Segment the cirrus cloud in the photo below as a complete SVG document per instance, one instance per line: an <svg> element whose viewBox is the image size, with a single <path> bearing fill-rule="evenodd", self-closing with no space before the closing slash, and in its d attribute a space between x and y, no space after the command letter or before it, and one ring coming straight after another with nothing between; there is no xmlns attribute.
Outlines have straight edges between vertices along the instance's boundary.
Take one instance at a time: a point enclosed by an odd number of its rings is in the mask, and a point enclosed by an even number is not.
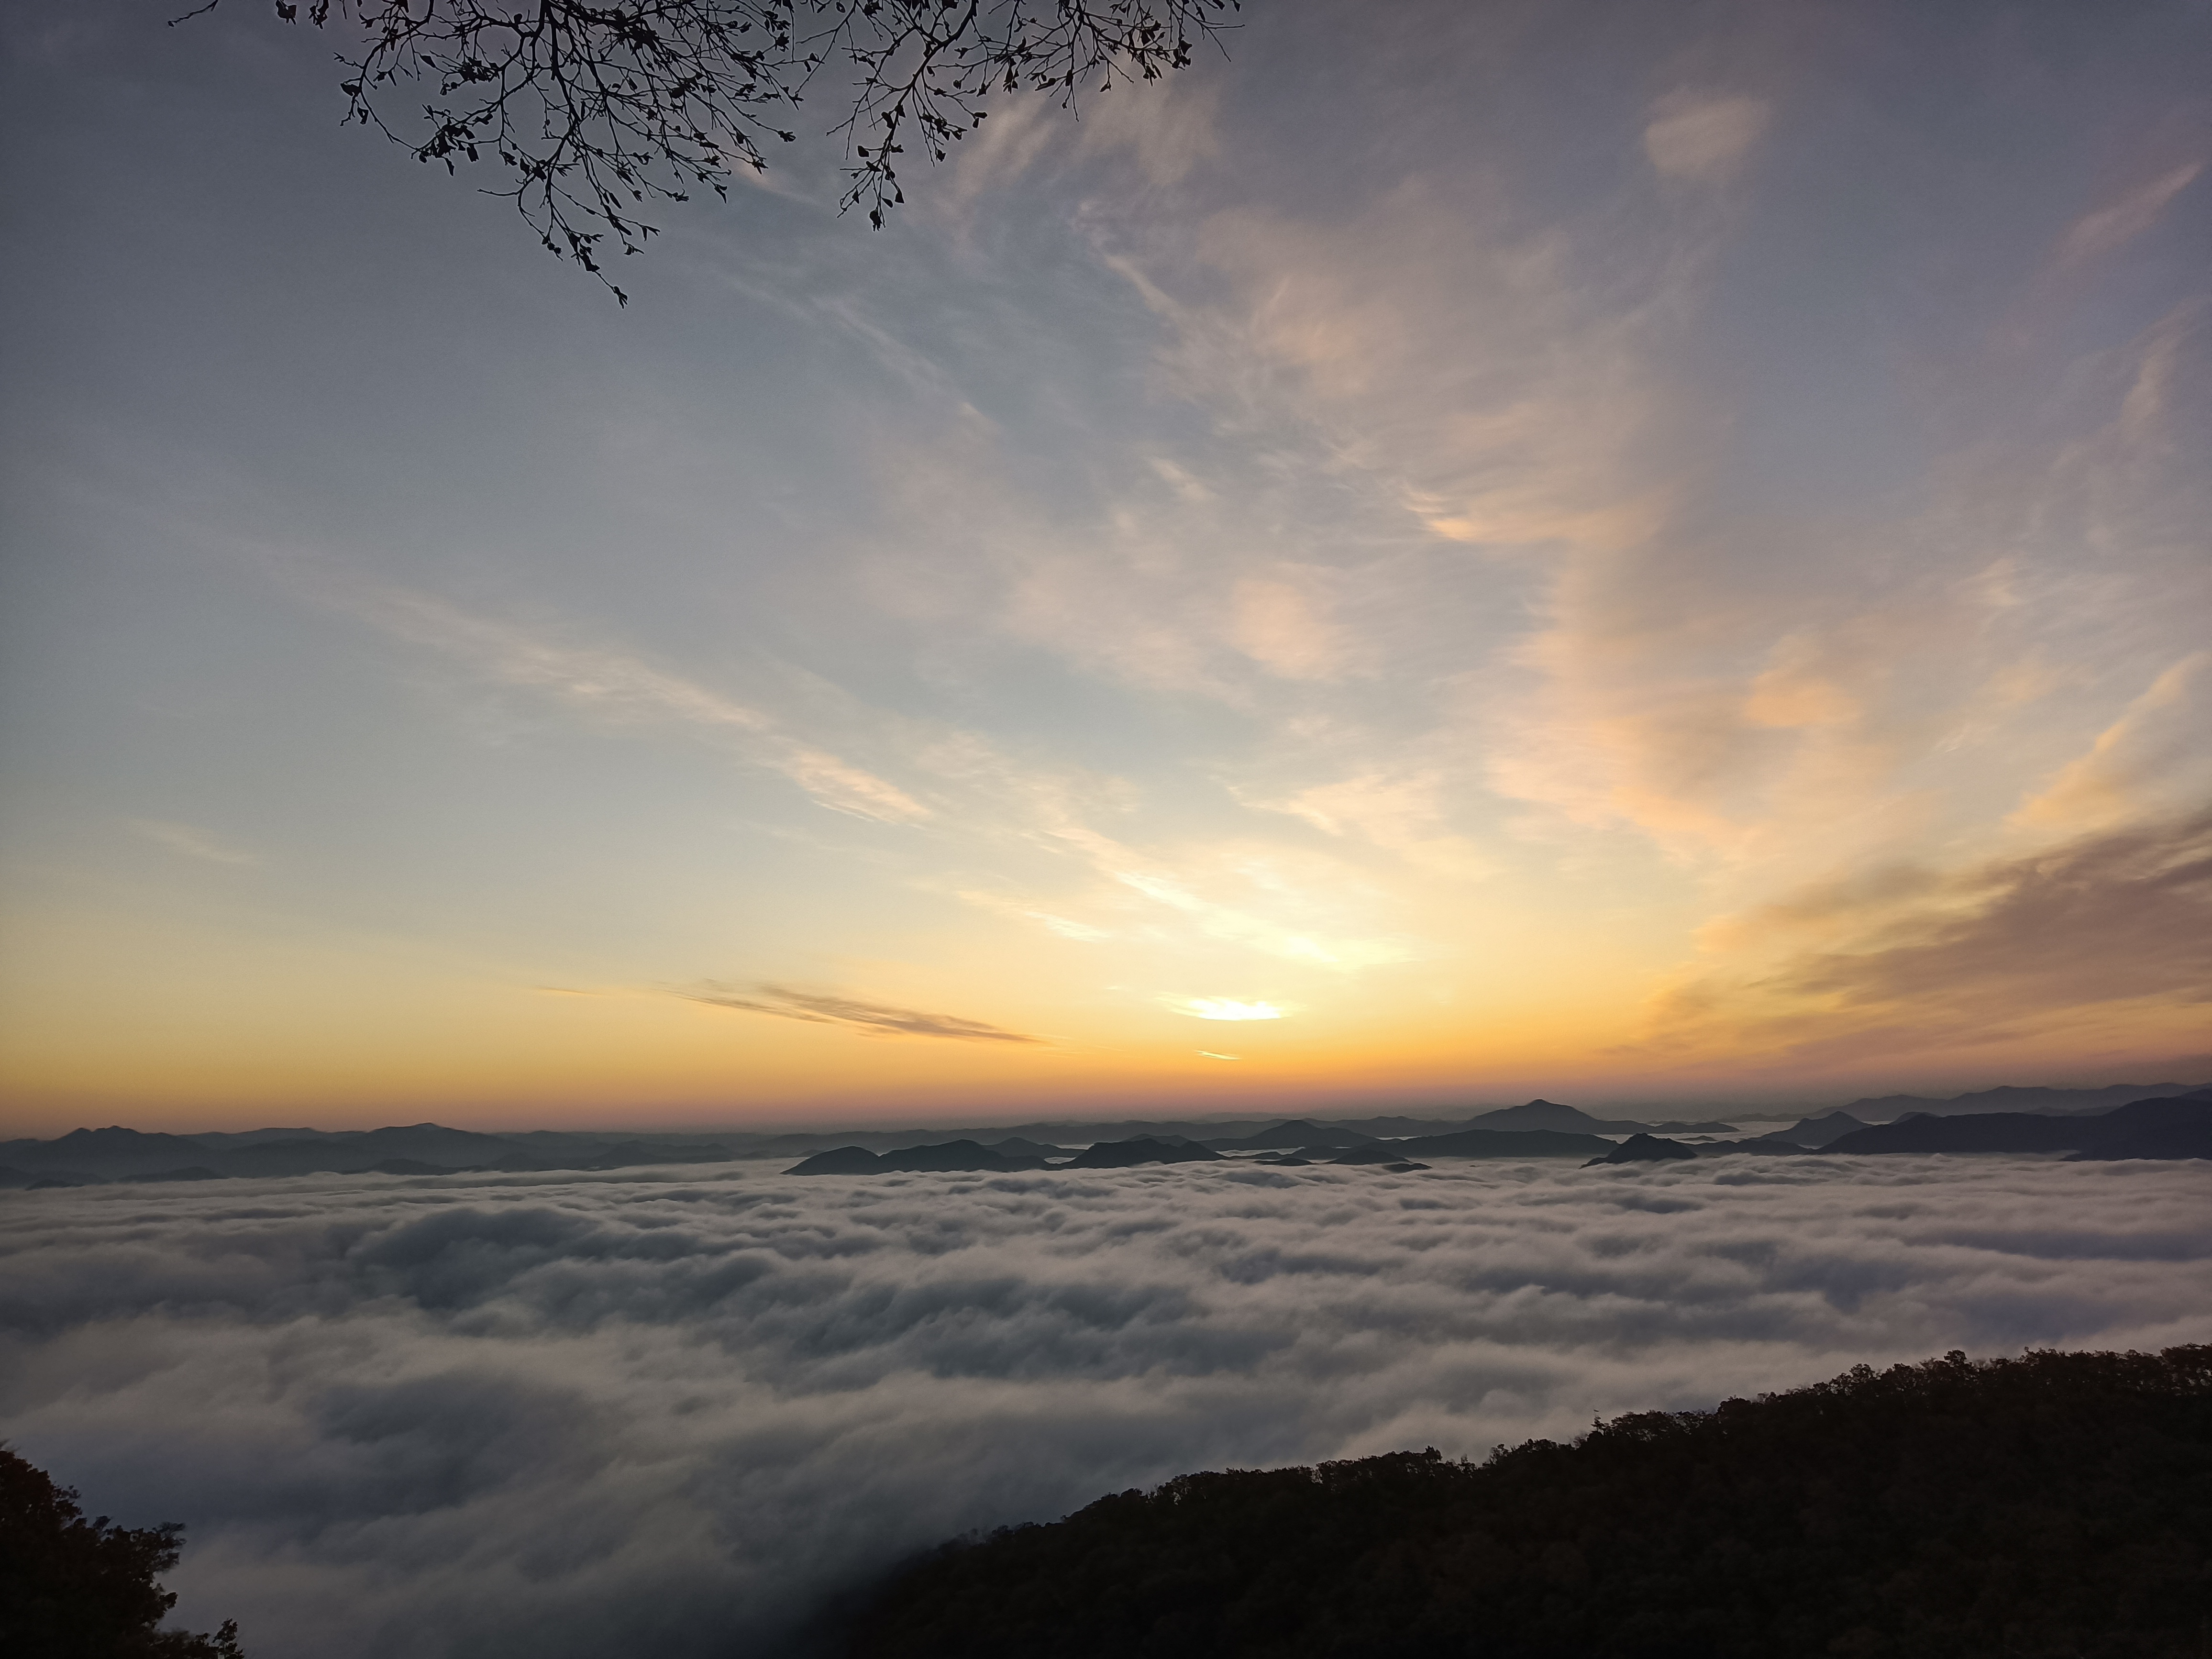
<svg viewBox="0 0 2212 1659"><path fill-rule="evenodd" d="M1900 864L1808 887L1708 930L1712 953L1656 1000L1654 1048L1726 1042L1738 1052L1839 1061L1876 1044L1896 1053L1991 1040L2030 1024L2051 1030L2082 1025L2114 1007L2191 1021L2212 999L2212 813L2201 812L2090 835L2030 853L1978 861L1948 872Z"/></svg>
<svg viewBox="0 0 2212 1659"><path fill-rule="evenodd" d="M765 983L745 994L718 981L704 981L700 987L675 993L688 1000L748 1012L763 1013L804 1022L837 1024L871 1034L929 1036L1023 1044L1042 1043L1044 1039L963 1018L866 1002L838 995L806 992Z"/></svg>
<svg viewBox="0 0 2212 1659"><path fill-rule="evenodd" d="M1262 1001L1244 1001L1224 998L1164 999L1164 1005L1176 1012L1202 1019L1234 1022L1276 1020L1285 1018L1289 1010L1273 1003Z"/></svg>

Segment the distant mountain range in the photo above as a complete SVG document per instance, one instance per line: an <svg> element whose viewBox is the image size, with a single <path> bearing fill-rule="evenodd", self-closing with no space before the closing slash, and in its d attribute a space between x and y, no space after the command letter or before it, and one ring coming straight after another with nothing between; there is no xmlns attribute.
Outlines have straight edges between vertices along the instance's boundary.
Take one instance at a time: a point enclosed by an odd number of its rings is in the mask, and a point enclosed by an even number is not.
<svg viewBox="0 0 2212 1659"><path fill-rule="evenodd" d="M1806 1148L1822 1146L1845 1134L1869 1126L1844 1110L1837 1110L1816 1118L1803 1118L1789 1129L1773 1132L1756 1139L1762 1141L1786 1143Z"/></svg>
<svg viewBox="0 0 2212 1659"><path fill-rule="evenodd" d="M1648 1133L1735 1133L1735 1126L1728 1122L1668 1121L1656 1124L1622 1119L1600 1119L1568 1106L1538 1099L1517 1106L1487 1112L1468 1121L1466 1128L1489 1130L1547 1130L1591 1134L1632 1134Z"/></svg>
<svg viewBox="0 0 2212 1659"><path fill-rule="evenodd" d="M1802 1122L1796 1129L1751 1139L1689 1144L1638 1134L1591 1163L1609 1164L1762 1152L1854 1156L1898 1153L2069 1153L2071 1161L2212 1159L2212 1087L2179 1096L2136 1100L2094 1114L1975 1113L1948 1117L1919 1112L1890 1123L1866 1127L1841 1112Z"/></svg>
<svg viewBox="0 0 2212 1659"><path fill-rule="evenodd" d="M1751 1139L1684 1143L1640 1128L1620 1141L1565 1127L1473 1127L1440 1134L1381 1139L1297 1119L1209 1145L1179 1136L1144 1135L1094 1144L1072 1158L1053 1160L967 1139L881 1155L855 1145L830 1149L806 1158L787 1172L801 1176L848 1176L928 1170L981 1172L1042 1169L1097 1170L1246 1157L1269 1166L1379 1166L1399 1171L1428 1169L1416 1159L1518 1159L1574 1157L1590 1165L1628 1165L1750 1153L1790 1154L1953 1152L2068 1152L2078 1158L2212 1158L2212 1088L2186 1097L2138 1101L2095 1115L1981 1114L1948 1119L1922 1114L1893 1124L1869 1127L1840 1111L1803 1121L1792 1130ZM1553 1103L1539 1101L1476 1118L1480 1125L1575 1122L1615 1125Z"/></svg>
<svg viewBox="0 0 2212 1659"><path fill-rule="evenodd" d="M485 1134L426 1123L364 1131L277 1130L183 1136L116 1127L76 1130L52 1140L19 1139L0 1143L0 1188L174 1178L266 1177L327 1174L384 1173L398 1175L609 1170L647 1164L726 1161L737 1154L722 1137L619 1135L538 1132L522 1134Z"/></svg>
<svg viewBox="0 0 2212 1659"><path fill-rule="evenodd" d="M1922 1115L1855 1131L1827 1143L1828 1153L2066 1152L2077 1160L2212 1158L2212 1088L2185 1096L2136 1100L2096 1115L1983 1114L1950 1117Z"/></svg>
<svg viewBox="0 0 2212 1659"><path fill-rule="evenodd" d="M1902 1094L1861 1099L1847 1103L1841 1110L1869 1124L1893 1121L1914 1113L1948 1116L1990 1113L2095 1114L2141 1099L2182 1096L2208 1086L2204 1084L2163 1084L2120 1085L2093 1089L2075 1089L2002 1086L1941 1099Z"/></svg>
<svg viewBox="0 0 2212 1659"><path fill-rule="evenodd" d="M1386 1144L1391 1160L1431 1152L1446 1157L1588 1156L1611 1145L1598 1137L1641 1132L1733 1133L1724 1122L1645 1124L1595 1117L1558 1103L1538 1100L1462 1120L1379 1119L1350 1122L1289 1120L1260 1128L1214 1122L1024 1125L1014 1129L621 1135L552 1130L487 1134L428 1123L355 1132L280 1128L185 1136L117 1127L78 1129L53 1139L0 1141L0 1188L140 1182L325 1175L582 1172L805 1155L799 1169L808 1174L1036 1169L1050 1159L1095 1169L1277 1150L1328 1157Z"/></svg>
<svg viewBox="0 0 2212 1659"><path fill-rule="evenodd" d="M1599 1134L1553 1127L1470 1127L1451 1133L1410 1138L1389 1143L1389 1155L1402 1158L1498 1158L1557 1157L1583 1158L1611 1151L1613 1142ZM1477 1121L1487 1123L1504 1114L1492 1114Z"/></svg>
<svg viewBox="0 0 2212 1659"><path fill-rule="evenodd" d="M427 1122L363 1131L279 1127L181 1135L118 1127L81 1128L55 1139L0 1141L0 1188L378 1173L410 1177L457 1173L592 1172L658 1165L800 1158L805 1173L831 1173L814 1155L836 1152L839 1173L1036 1169L1073 1159L1076 1168L1121 1167L1114 1162L1192 1161L1217 1155L1276 1155L1279 1161L1382 1164L1418 1158L1608 1157L1620 1136L1736 1136L1735 1126L1719 1120L1647 1121L1602 1117L1540 1098L1459 1119L1294 1119L1261 1127L1219 1121L1033 1123L996 1128L620 1134L579 1131L471 1132ZM2088 1156L2097 1137L2039 1125L2096 1121L2140 1100L2201 1096L2205 1085L2120 1085L2100 1089L1998 1088L1940 1100L1903 1095L1863 1101L1760 1136L1696 1145L1701 1156L1723 1151L2035 1150L2043 1145ZM2003 1123L1938 1148L1927 1127L1863 1139L1873 1131L1960 1118ZM1164 1150L1140 1158L1120 1150L1138 1143Z"/></svg>

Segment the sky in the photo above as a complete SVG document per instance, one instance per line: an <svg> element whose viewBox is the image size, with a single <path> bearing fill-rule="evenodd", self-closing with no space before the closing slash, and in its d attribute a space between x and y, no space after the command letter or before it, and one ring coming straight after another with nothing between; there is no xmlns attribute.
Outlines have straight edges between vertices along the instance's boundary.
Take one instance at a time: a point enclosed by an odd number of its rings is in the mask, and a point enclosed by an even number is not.
<svg viewBox="0 0 2212 1659"><path fill-rule="evenodd" d="M812 1123L1643 1100L1795 1103L2020 1084L2206 1080L2212 921L2212 7L2163 3L1249 3L1229 46L1158 88L1001 106L879 232L836 211L839 153L811 131L729 202L668 208L618 307L491 200L339 118L331 40L239 1L172 29L173 4L26 0L0 15L7 202L4 568L0 570L0 1109L15 1133L439 1121L479 1127Z"/></svg>
<svg viewBox="0 0 2212 1659"><path fill-rule="evenodd" d="M255 1659L578 1659L642 1650L673 1659L802 1659L793 1630L913 1552L973 1529L1058 1517L1103 1495L1200 1468L1271 1467L1431 1446L1456 1459L1637 1410L1689 1409L1961 1348L1978 1359L2031 1347L2154 1350L2203 1339L2212 1297L2212 1219L2203 1165L1995 1158L1717 1158L1656 1168L1474 1162L1420 1173L1211 1164L998 1176L796 1178L757 1166L600 1176L314 1179L101 1187L15 1194L0 1212L0 1419L15 1449L123 1524L188 1523L172 1623L202 1631L233 1617Z"/></svg>

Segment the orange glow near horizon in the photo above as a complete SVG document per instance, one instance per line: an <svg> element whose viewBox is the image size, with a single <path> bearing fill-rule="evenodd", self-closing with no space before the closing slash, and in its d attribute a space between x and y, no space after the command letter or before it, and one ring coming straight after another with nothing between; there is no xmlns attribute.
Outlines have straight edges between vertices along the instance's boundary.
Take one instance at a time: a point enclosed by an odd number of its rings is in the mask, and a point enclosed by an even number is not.
<svg viewBox="0 0 2212 1659"><path fill-rule="evenodd" d="M1647 20L1680 51L1325 6L1248 33L1253 52L1060 120L1044 102L1008 106L877 236L802 172L672 222L623 309L471 219L444 220L368 145L317 151L329 192L243 184L204 118L68 187L75 234L21 269L25 460L9 524L0 1106L8 1130L444 1121L535 1127L1392 1110L1547 1097L1773 1106L2017 1084L2203 1081L2212 1070L2212 544L2205 159L2133 92L2158 55L2050 104L2035 74L1826 56L1825 30ZM1451 78L1453 98L1400 98L1337 67L1370 53ZM1347 101L1325 158L1310 140L1315 103ZM188 261L159 228L179 212L209 229Z"/></svg>

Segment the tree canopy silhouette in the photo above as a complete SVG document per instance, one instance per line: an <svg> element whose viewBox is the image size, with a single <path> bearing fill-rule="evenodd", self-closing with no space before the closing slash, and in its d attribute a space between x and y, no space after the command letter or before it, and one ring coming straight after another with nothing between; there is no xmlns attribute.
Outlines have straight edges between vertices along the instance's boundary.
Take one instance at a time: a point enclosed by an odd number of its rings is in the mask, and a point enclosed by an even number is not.
<svg viewBox="0 0 2212 1659"><path fill-rule="evenodd" d="M47 1474L3 1446L0 1446L0 1652L13 1659L243 1659L234 1621L228 1621L212 1636L156 1628L178 1598L156 1582L179 1559L184 1527L177 1522L136 1529L113 1525L106 1516L85 1520L75 1489L58 1487Z"/></svg>
<svg viewBox="0 0 2212 1659"><path fill-rule="evenodd" d="M658 228L643 216L653 202L682 202L698 186L726 198L733 167L765 169L767 142L795 143L806 96L848 73L830 133L844 140L848 182L842 206L863 206L874 226L903 198L899 170L911 144L935 161L986 118L990 96L1030 89L1072 107L1081 95L1186 69L1199 42L1218 38L1242 0L272 0L277 17L342 32L347 119L380 130L422 161L492 165L506 176L489 193L511 199L548 250L590 270L624 301L601 264L604 240L634 255ZM418 123L401 108L409 88L430 90ZM212 11L222 0L208 0L175 22Z"/></svg>
<svg viewBox="0 0 2212 1659"><path fill-rule="evenodd" d="M846 1659L1770 1659L1778 1655L1907 1659L2197 1659L2212 1637L2212 1344L2148 1354L2036 1352L1976 1364L1960 1352L1694 1413L1640 1413L1600 1424L1571 1445L1535 1440L1473 1465L1411 1451L1304 1468L1192 1474L1098 1501L1064 1520L957 1542L908 1565L860 1608L838 1644Z"/></svg>

